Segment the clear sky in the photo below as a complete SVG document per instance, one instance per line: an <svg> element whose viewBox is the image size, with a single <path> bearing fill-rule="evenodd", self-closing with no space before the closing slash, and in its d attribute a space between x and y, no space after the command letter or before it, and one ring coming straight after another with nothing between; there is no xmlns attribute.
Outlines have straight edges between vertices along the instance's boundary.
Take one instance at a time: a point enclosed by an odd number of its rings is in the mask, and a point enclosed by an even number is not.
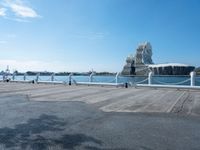
<svg viewBox="0 0 200 150"><path fill-rule="evenodd" d="M156 63L163 63L174 62L200 66L200 8L200 0L0 0L0 70L4 70L8 64L12 70L16 69L20 71L34 70L43 71L88 71L92 69L96 71L104 71L117 72L122 70L126 57L130 54L134 54L138 44L145 41L149 41L152 45L153 51L153 61Z"/></svg>

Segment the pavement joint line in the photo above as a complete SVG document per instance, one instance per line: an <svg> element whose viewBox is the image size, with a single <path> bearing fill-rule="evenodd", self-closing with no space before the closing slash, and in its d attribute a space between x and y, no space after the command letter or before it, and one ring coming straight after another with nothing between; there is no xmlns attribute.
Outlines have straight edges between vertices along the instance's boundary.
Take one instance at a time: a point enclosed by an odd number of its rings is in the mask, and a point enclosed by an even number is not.
<svg viewBox="0 0 200 150"><path fill-rule="evenodd" d="M126 104L128 103L125 103L123 102L125 101L116 101L118 102L111 103L102 107L100 107L100 109L107 112L112 111L119 111L117 112L127 111L124 109L119 109L115 110L117 109L112 109L113 106L116 106L113 108L117 108L116 105L119 106L119 105L125 107L125 109L127 105L130 105L130 103ZM131 97L126 98L126 100L130 101L131 100L134 98L138 98L145 93L139 93L139 94L131 96ZM137 101L136 101L131 104L137 103ZM119 104L119 103L123 103L125 104ZM122 96L124 95L120 96L120 97L124 97ZM148 98L148 95L147 96ZM110 107L112 108L109 108Z"/></svg>
<svg viewBox="0 0 200 150"><path fill-rule="evenodd" d="M45 88L41 87L37 88L39 87L33 87L31 88L22 88L15 90L10 90L0 91L0 93L19 93L23 92L32 91L42 90ZM53 87L49 88L48 86L47 88L48 88L50 89L49 90L53 88Z"/></svg>
<svg viewBox="0 0 200 150"><path fill-rule="evenodd" d="M101 93L99 92L110 91L114 89L110 89L98 88L90 87L84 88L86 87L79 89L75 89L70 93L71 92L67 92L71 94L72 92L72 94L82 92L81 94L87 94L88 96L88 93L83 93L89 91L90 90L94 90L90 92L92 92L93 95L94 92L98 92ZM63 94L62 92L62 94L61 97Z"/></svg>
<svg viewBox="0 0 200 150"><path fill-rule="evenodd" d="M96 102L96 103L95 105L100 108L103 109L101 108L106 107L111 105L115 105L121 102L121 103L126 103L124 102L129 101L133 99L133 98L137 98L137 97L139 98L142 94L143 96L144 92L147 92L146 89L141 90L141 88L138 94L137 92L137 95L133 95L129 96L130 94L128 95L126 99L124 99L124 96L125 92L124 94L117 97L117 98L121 100L114 100L114 98L110 98L102 101ZM138 103L138 101L134 102L137 103ZM123 102L122 101L121 99L123 99ZM107 103L109 104L104 104Z"/></svg>
<svg viewBox="0 0 200 150"><path fill-rule="evenodd" d="M102 99L104 100L100 99L102 100L96 102L95 104L102 103L109 102L116 98L116 97L112 98L114 97L109 97L108 99ZM122 99L125 97L123 96L128 96L125 94L129 94L130 92L131 91L126 91L122 93L119 93L121 94L117 96L118 99ZM119 101L115 101L114 103L116 103L122 100L117 100ZM102 105L104 106L100 106L103 107L108 105ZM142 90L142 91L146 91L144 90ZM103 97L105 98L107 96ZM110 102L109 106L111 104ZM90 103L92 102L87 102ZM140 91L141 93L141 89ZM135 95L134 94L134 96L135 96ZM112 102L112 104L113 104L113 103Z"/></svg>
<svg viewBox="0 0 200 150"><path fill-rule="evenodd" d="M146 109L147 108L158 101L160 101L160 99L156 99L158 100L155 100L148 104L143 107L142 108L143 109ZM162 98L167 95L166 94L166 93L162 93L161 99ZM139 108L134 111L135 112L139 111L138 110L138 109L142 109L141 108L140 108ZM171 92L172 91L167 91L167 94Z"/></svg>
<svg viewBox="0 0 200 150"><path fill-rule="evenodd" d="M101 99L104 98L108 97L108 95L111 95L117 92L119 90L116 89L112 90L114 89L108 91L104 91L100 93L92 93L91 95L79 96L78 97L79 99L80 97L82 102L83 101L87 103L92 103L95 101L91 101L88 99L94 99L98 97L101 97ZM96 103L100 102L98 101L94 102ZM72 98L76 98L77 97L72 97ZM101 100L100 101L101 103Z"/></svg>
<svg viewBox="0 0 200 150"><path fill-rule="evenodd" d="M57 91L50 93L37 94L33 94L29 97L33 98L37 98L47 96L51 96L49 95L53 96L57 94L62 95L63 94L70 93L74 93L79 91L83 91L87 89L84 87L82 88L77 88L79 89L74 88L64 89L61 91ZM92 89L92 87L90 88L86 88L88 89Z"/></svg>

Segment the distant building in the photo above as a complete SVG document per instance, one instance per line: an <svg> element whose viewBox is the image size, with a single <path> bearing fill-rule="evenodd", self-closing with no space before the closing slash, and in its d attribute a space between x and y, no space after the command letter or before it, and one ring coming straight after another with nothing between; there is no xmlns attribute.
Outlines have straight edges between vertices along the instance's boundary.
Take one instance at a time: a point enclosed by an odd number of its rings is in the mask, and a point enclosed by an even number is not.
<svg viewBox="0 0 200 150"><path fill-rule="evenodd" d="M126 59L126 63L122 71L122 75L146 75L151 71L156 75L189 75L189 73L195 69L195 68L196 67L183 64L176 63L162 64L154 64L152 58L152 47L150 43L148 42L144 42L146 43L139 44L138 48L136 49L136 53L133 57L133 55L129 55Z"/></svg>

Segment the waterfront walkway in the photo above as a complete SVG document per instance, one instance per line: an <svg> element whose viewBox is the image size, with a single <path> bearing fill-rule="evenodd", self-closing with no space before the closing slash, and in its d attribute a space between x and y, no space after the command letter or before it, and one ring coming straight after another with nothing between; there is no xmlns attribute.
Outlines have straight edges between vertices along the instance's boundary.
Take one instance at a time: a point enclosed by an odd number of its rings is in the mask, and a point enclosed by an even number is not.
<svg viewBox="0 0 200 150"><path fill-rule="evenodd" d="M133 88L125 88L90 86L72 86L45 84L0 83L0 150L187 150L191 149L200 150L200 120L199 116L200 112L200 96L199 91L185 91L165 89Z"/></svg>
<svg viewBox="0 0 200 150"><path fill-rule="evenodd" d="M183 114L200 115L200 90L188 90L166 89L138 88L107 87L95 86L73 86L63 85L41 84L15 83L0 83L0 95L14 95L18 94L22 95L26 95L28 100L33 101L77 101L87 103L92 105L98 108L103 111L108 112L168 112Z"/></svg>
<svg viewBox="0 0 200 150"><path fill-rule="evenodd" d="M46 84L13 83L6 83L0 82L0 150L177 150L200 149L200 121L199 117L200 111L200 91L185 91L165 89L133 88L124 88L92 86L75 86Z"/></svg>

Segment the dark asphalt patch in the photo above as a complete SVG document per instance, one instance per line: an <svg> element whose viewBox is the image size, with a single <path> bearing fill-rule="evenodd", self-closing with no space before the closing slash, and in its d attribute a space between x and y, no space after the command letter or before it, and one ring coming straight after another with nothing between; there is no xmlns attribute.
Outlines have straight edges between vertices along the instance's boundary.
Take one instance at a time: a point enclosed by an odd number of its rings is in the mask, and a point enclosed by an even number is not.
<svg viewBox="0 0 200 150"><path fill-rule="evenodd" d="M119 113L115 112L107 113L98 110L96 106L87 104L80 102L40 102L28 101L26 96L20 95L14 95L10 96L0 96L0 149L17 150L25 149L42 150L80 149L91 150L121 150L125 149L136 150L200 150L200 118L193 116L183 116L171 114L151 113Z"/></svg>

